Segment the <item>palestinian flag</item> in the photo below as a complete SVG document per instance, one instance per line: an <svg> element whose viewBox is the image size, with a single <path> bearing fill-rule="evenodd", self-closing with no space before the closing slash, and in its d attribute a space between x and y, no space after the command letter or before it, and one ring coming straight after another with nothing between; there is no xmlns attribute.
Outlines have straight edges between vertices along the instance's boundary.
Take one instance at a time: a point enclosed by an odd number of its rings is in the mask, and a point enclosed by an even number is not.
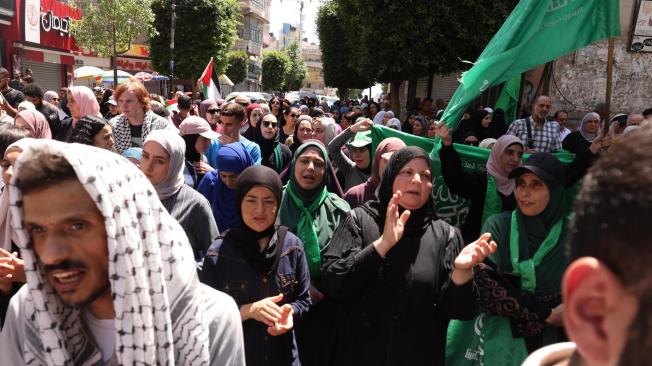
<svg viewBox="0 0 652 366"><path fill-rule="evenodd" d="M203 93L205 99L212 100L216 100L221 99L221 90L217 74L213 64L213 57L210 61L199 80L199 84L201 85Z"/></svg>

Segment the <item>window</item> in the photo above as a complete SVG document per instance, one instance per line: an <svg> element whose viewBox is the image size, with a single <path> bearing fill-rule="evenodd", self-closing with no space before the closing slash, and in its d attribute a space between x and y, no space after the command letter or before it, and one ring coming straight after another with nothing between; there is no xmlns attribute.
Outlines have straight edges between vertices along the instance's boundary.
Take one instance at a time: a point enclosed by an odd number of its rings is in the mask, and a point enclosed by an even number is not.
<svg viewBox="0 0 652 366"><path fill-rule="evenodd" d="M265 3L264 5L264 0L251 0L251 3L260 7L264 9Z"/></svg>

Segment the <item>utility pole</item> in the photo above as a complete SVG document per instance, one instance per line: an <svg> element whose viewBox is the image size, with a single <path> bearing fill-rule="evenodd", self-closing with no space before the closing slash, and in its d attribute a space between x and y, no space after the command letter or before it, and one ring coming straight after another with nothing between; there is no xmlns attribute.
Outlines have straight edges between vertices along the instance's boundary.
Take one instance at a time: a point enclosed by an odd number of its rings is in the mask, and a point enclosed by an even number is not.
<svg viewBox="0 0 652 366"><path fill-rule="evenodd" d="M175 64L174 59L175 55L174 53L175 43L174 38L175 40L175 26L176 16L175 12L176 6L176 0L171 0L171 24L170 47L170 66L169 64L170 70L170 85L171 83L170 92L170 99L174 91L174 68Z"/></svg>

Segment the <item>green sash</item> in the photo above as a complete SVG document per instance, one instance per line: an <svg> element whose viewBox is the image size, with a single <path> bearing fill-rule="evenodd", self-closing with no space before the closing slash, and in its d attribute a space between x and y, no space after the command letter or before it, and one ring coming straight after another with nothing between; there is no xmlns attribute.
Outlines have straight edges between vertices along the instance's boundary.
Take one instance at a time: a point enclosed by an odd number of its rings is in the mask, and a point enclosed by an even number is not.
<svg viewBox="0 0 652 366"><path fill-rule="evenodd" d="M309 207L305 207L302 199L293 191L291 183L286 186L286 191L289 195L292 201L301 212L301 216L296 228L296 235L302 240L304 247L309 268L311 279L319 278L321 274L321 257L320 248L317 235L312 223L314 219L313 214L324 202L330 194L325 186L321 193L312 203Z"/></svg>
<svg viewBox="0 0 652 366"><path fill-rule="evenodd" d="M536 278L535 267L539 265L545 256L554 248L558 241L560 236L563 224L563 219L560 219L552 228L545 239L541 244L532 258L524 261L520 261L519 229L516 209L512 214L510 233L510 252L513 271L521 276L521 288L527 292L534 293L536 286Z"/></svg>
<svg viewBox="0 0 652 366"><path fill-rule="evenodd" d="M482 227L489 217L495 214L502 212L502 202L497 191L494 177L490 174L487 174L487 185L481 225Z"/></svg>
<svg viewBox="0 0 652 366"><path fill-rule="evenodd" d="M283 166L281 147L280 143L274 148L275 164L275 168L276 172L280 174Z"/></svg>

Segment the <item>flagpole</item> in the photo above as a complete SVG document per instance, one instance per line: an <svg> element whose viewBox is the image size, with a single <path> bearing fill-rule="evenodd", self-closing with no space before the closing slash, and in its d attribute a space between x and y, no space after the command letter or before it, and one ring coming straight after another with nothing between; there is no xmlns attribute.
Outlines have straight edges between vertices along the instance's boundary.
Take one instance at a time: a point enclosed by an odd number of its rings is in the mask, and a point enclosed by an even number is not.
<svg viewBox="0 0 652 366"><path fill-rule="evenodd" d="M612 91L613 83L613 67L614 59L613 61L614 51L614 44L615 38L609 38L608 43L608 49L607 72L607 83L605 100L606 118L609 119L611 114Z"/></svg>

